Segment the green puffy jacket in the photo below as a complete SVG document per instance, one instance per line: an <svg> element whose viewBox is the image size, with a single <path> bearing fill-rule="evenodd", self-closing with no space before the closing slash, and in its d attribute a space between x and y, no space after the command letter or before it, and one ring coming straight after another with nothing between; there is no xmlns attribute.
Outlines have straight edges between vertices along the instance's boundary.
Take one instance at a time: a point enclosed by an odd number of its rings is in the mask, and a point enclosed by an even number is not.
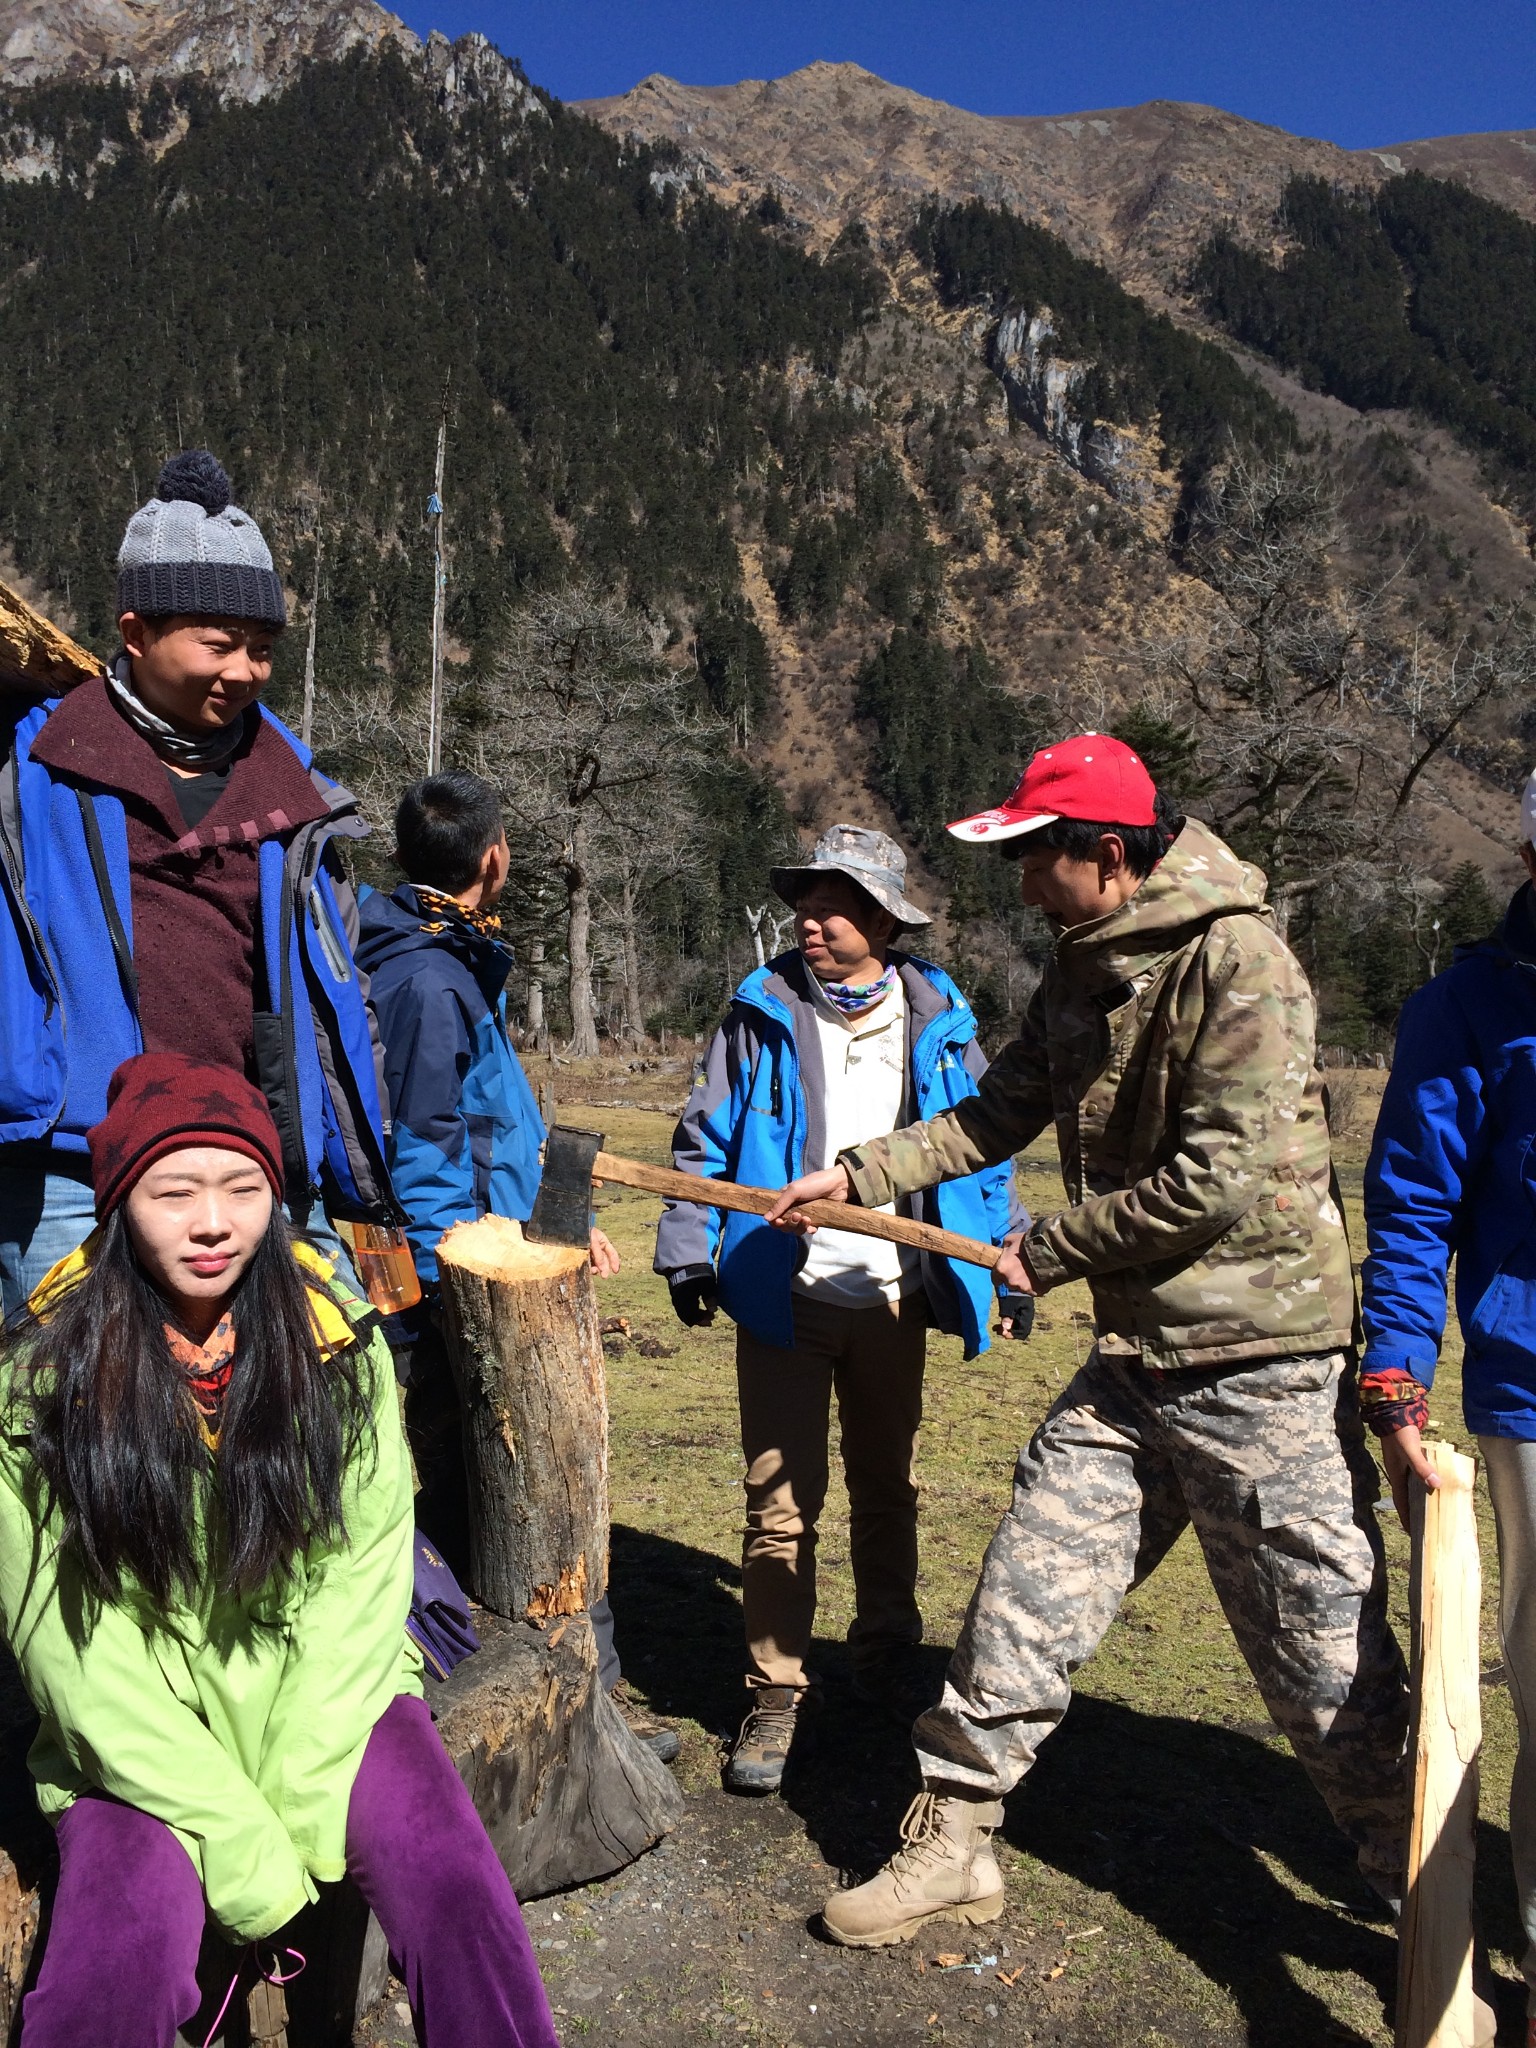
<svg viewBox="0 0 1536 2048"><path fill-rule="evenodd" d="M1193 1369L1339 1349L1352 1342L1355 1295L1343 1220L1332 1193L1329 1139L1314 1048L1314 1003L1303 969L1273 928L1262 877L1200 823L1189 821L1155 871L1119 910L1062 932L1018 1038L991 1064L975 1098L935 1118L843 1153L856 1198L869 1207L1012 1156L1054 1121L1069 1207L1037 1218L1024 1239L1024 1256L1041 1292L1071 1278L1089 1281L1099 1347L1162 1369Z"/></svg>
<svg viewBox="0 0 1536 2048"><path fill-rule="evenodd" d="M0 1619L42 1723L29 1757L41 1809L53 1820L87 1789L100 1789L166 1822L197 1867L212 1917L238 1941L268 1936L316 1894L315 1883L343 1877L348 1802L368 1737L394 1696L421 1691L420 1656L403 1629L414 1583L413 1491L390 1354L365 1305L306 1247L304 1261L322 1284L309 1289L325 1356L362 1344L361 1380L371 1399L378 1454L366 1443L343 1478L346 1543L314 1550L252 1596L238 1600L206 1574L194 1598L165 1610L130 1590L82 1632L83 1587L78 1572L57 1560L58 1522L38 1527L28 1504L39 1478L29 1447L27 1403L15 1375L0 1395Z"/></svg>

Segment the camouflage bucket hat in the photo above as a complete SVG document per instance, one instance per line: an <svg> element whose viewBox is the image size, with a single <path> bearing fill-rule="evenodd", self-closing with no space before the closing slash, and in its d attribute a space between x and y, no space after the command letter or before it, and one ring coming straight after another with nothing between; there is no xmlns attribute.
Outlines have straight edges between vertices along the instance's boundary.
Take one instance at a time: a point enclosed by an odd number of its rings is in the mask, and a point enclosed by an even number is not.
<svg viewBox="0 0 1536 2048"><path fill-rule="evenodd" d="M902 926L914 928L930 924L932 920L905 896L906 857L894 840L879 831L841 823L833 825L818 839L810 865L772 868L769 883L780 898L792 907L800 890L817 874L840 873L852 881L901 922Z"/></svg>

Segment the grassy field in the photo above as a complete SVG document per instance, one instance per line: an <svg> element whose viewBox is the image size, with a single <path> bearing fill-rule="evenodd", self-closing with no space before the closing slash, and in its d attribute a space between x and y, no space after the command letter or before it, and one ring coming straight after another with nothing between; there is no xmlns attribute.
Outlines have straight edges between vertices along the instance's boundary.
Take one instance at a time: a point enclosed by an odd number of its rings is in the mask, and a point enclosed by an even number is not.
<svg viewBox="0 0 1536 2048"><path fill-rule="evenodd" d="M682 1330L650 1265L657 1204L642 1195L604 1191L598 1213L624 1255L624 1274L601 1287L603 1314L628 1321L609 1358L614 1536L612 1586L620 1649L632 1690L682 1726L689 1820L660 1856L578 1901L545 1903L530 1912L566 2039L890 2043L949 2038L1010 2043L1388 2043L1394 1945L1318 1800L1269 1722L1187 1536L1127 1607L1079 1678L1075 1706L1009 1807L1003 1848L1010 1912L979 1944L955 1928L921 1948L850 1957L816 1943L813 1909L841 1870L866 1875L889 1851L915 1780L905 1739L857 1707L847 1686L843 1640L851 1614L844 1497L835 1483L823 1522L817 1664L828 1685L823 1744L781 1803L732 1800L717 1785L723 1743L741 1717L739 1577L740 1495L731 1329ZM922 1445L922 1601L936 1673L957 1633L984 1546L1007 1499L1015 1450L1081 1361L1091 1337L1086 1290L1071 1286L1048 1297L1028 1345L1002 1344L967 1367L954 1340L932 1338ZM1514 1728L1492 1622L1497 1565L1485 1501L1484 1771L1478 1890L1495 1968L1509 1981L1501 2009L1509 2040L1520 2038L1516 1934L1505 1822ZM604 1106L577 1110L571 1076L559 1076L567 1120L604 1124L610 1149L664 1159L671 1116L619 1103L679 1094L685 1077L660 1072L644 1082L584 1079L580 1090ZM1373 1107L1368 1084L1339 1159L1359 1258L1361 1168ZM1060 1200L1054 1157L1044 1145L1020 1162L1026 1199L1038 1209ZM1454 1344L1434 1397L1445 1435L1463 1441ZM1406 1621L1406 1543L1389 1513L1384 1519L1399 1632ZM998 1960L979 1971L943 1970L933 1958L942 1950Z"/></svg>

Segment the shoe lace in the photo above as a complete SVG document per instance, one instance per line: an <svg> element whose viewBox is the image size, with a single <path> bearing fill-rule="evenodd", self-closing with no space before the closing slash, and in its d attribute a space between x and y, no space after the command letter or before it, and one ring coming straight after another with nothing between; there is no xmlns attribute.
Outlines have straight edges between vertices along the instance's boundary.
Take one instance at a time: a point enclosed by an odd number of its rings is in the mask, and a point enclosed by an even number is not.
<svg viewBox="0 0 1536 2048"><path fill-rule="evenodd" d="M943 1859L938 1795L925 1791L913 1798L900 1825L902 1848L892 1860L891 1868L904 1875L917 1873L928 1861Z"/></svg>
<svg viewBox="0 0 1536 2048"><path fill-rule="evenodd" d="M776 1738L787 1744L795 1731L796 1709L758 1707L750 1711L743 1725L738 1744L743 1746L756 1742L766 1745Z"/></svg>

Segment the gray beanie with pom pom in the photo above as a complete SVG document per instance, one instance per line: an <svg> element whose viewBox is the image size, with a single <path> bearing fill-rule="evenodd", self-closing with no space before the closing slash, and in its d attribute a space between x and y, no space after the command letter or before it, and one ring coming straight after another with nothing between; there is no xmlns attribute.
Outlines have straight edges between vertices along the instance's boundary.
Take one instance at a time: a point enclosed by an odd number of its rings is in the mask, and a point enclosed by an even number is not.
<svg viewBox="0 0 1536 2048"><path fill-rule="evenodd" d="M284 594L269 550L254 519L232 503L231 482L215 457L207 450L189 450L172 457L161 470L152 498L130 518L118 557L118 610L146 617L196 616L234 618L282 628L287 622Z"/></svg>

